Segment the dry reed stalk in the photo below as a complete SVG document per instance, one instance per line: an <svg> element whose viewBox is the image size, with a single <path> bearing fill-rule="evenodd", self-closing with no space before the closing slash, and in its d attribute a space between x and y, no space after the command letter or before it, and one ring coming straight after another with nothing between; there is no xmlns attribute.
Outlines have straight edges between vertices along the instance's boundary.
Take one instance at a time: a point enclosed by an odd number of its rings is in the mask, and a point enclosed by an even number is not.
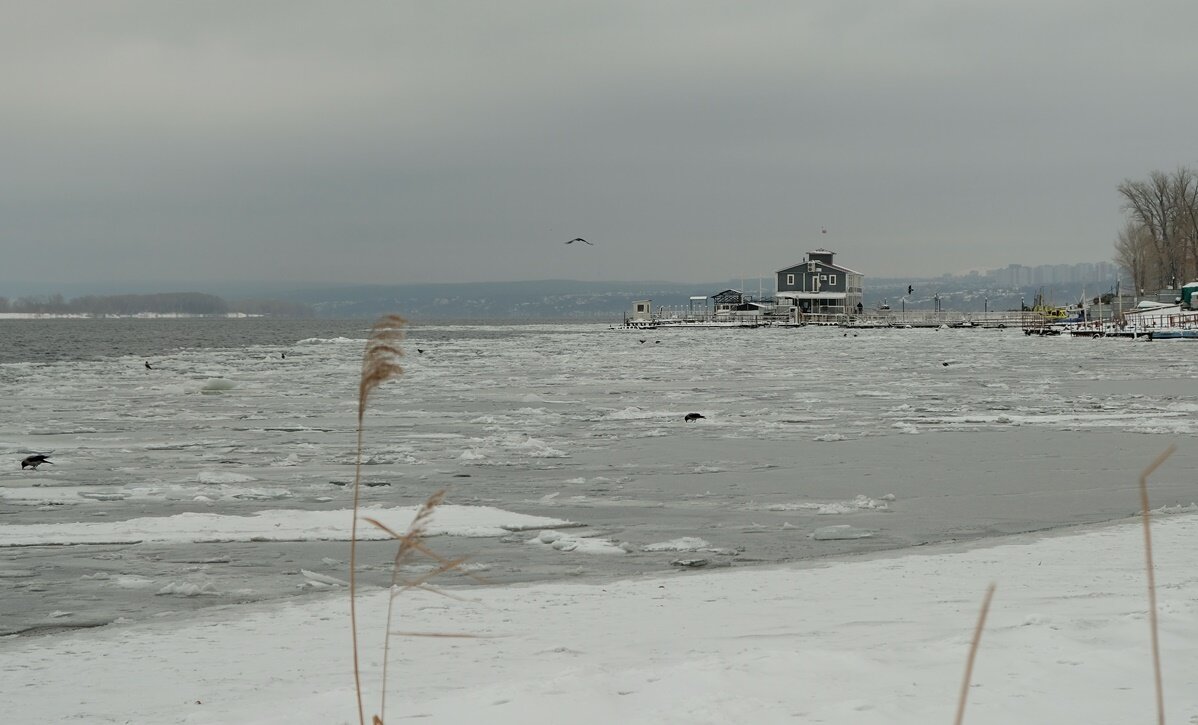
<svg viewBox="0 0 1198 725"><path fill-rule="evenodd" d="M446 492L442 489L436 492L421 506L405 534L400 535L375 520L368 520L368 522L388 532L390 536L400 542L394 559L385 626L383 663L381 676L382 682L380 701L380 712L377 719L380 723L385 719L385 712L387 676L389 661L389 646L399 570L403 563L410 558L413 552L419 549L426 531L426 526L436 507L442 503ZM453 562L449 568L456 567L459 562ZM440 571L447 570L443 563Z"/></svg>
<svg viewBox="0 0 1198 725"><path fill-rule="evenodd" d="M1176 445L1169 445L1148 467L1143 470L1139 478L1139 484L1141 500L1149 601L1149 613L1154 670L1155 692L1159 725L1165 725L1161 663L1160 658L1154 568L1151 539L1150 510L1147 483L1147 479L1176 449Z"/></svg>
<svg viewBox="0 0 1198 725"><path fill-rule="evenodd" d="M399 533L377 520L369 517L363 517L364 521L382 530L399 543L393 563L385 630L380 711L372 721L378 725L384 723L391 635L451 638L470 638L474 635L456 633L420 632L404 632L392 630L395 600L401 592L416 588L456 598L426 584L429 580L439 575L459 569L465 558L448 559L431 550L424 542L427 532L427 525L437 507L443 503L446 492L443 488L431 495L418 511L406 532ZM418 553L436 560L438 566L414 579L401 582L399 576L400 568ZM475 580L483 581L476 576L471 575Z"/></svg>
<svg viewBox="0 0 1198 725"><path fill-rule="evenodd" d="M996 586L995 582L990 584L987 588L974 632L968 656L967 663L959 697L959 701L954 724L959 725L963 722L965 707L974 664L986 618Z"/></svg>
<svg viewBox="0 0 1198 725"><path fill-rule="evenodd" d="M349 576L350 614L356 698L360 724L365 725L365 720L362 694L356 611L356 559L357 529L360 495L360 476L362 460L363 427L364 417L370 393L385 382L402 374L403 370L396 360L404 354L397 344L402 340L405 319L395 314L382 317L373 326L364 351L359 389L355 473L353 492L353 520L351 526ZM376 716L372 722L381 723Z"/></svg>

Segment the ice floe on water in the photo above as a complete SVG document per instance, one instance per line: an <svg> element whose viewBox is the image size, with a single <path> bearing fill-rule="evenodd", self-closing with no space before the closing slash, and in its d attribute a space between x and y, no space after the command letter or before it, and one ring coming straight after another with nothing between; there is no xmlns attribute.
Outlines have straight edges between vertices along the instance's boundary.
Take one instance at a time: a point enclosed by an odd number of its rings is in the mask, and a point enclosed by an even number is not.
<svg viewBox="0 0 1198 725"><path fill-rule="evenodd" d="M876 499L858 493L852 500L830 501L820 502L816 501L788 502L771 504L761 507L753 507L771 511L809 511L819 515L846 514L867 511L888 511L891 503L897 498L892 494L886 494Z"/></svg>
<svg viewBox="0 0 1198 725"><path fill-rule="evenodd" d="M221 378L215 378L200 383L197 390L202 394L220 394L232 390L238 386L234 381Z"/></svg>
<svg viewBox="0 0 1198 725"><path fill-rule="evenodd" d="M344 337L337 337L335 338L307 338L299 340L294 344L299 345L341 345L352 344L356 346L361 346L363 342L361 339L357 339Z"/></svg>
<svg viewBox="0 0 1198 725"><path fill-rule="evenodd" d="M200 596L219 596L220 594L214 582L207 577L200 576L188 580L168 583L157 591L156 595L165 596L193 597Z"/></svg>
<svg viewBox="0 0 1198 725"><path fill-rule="evenodd" d="M623 545L606 539L577 536L554 530L544 530L527 542L530 544L544 546L563 552L571 552L589 554L624 554L629 553L630 545Z"/></svg>
<svg viewBox="0 0 1198 725"><path fill-rule="evenodd" d="M844 441L848 439L845 435L838 433L830 433L814 437L813 440L819 442L831 442Z"/></svg>
<svg viewBox="0 0 1198 725"><path fill-rule="evenodd" d="M473 441L474 445L458 454L457 460L464 463L496 465L512 465L517 459L539 459L568 458L569 454L548 444L546 441L525 435L515 434L507 434L500 436L491 436Z"/></svg>
<svg viewBox="0 0 1198 725"><path fill-rule="evenodd" d="M873 532L855 527L846 524L821 527L818 528L810 535L813 540L849 540L867 538L874 536Z"/></svg>
<svg viewBox="0 0 1198 725"><path fill-rule="evenodd" d="M1171 514L1198 513L1198 503L1191 502L1190 504L1183 504L1163 506L1150 510L1154 514Z"/></svg>
<svg viewBox="0 0 1198 725"><path fill-rule="evenodd" d="M703 550L711 546L710 542L698 537L681 537L668 541L655 543L642 546L640 550L649 552L654 551L698 551Z"/></svg>
<svg viewBox="0 0 1198 725"><path fill-rule="evenodd" d="M348 510L318 511L288 510L266 510L247 516L187 512L170 516L99 522L77 522L64 527L53 523L0 526L0 547L54 544L136 543L145 542L193 543L239 541L308 541L317 540L348 541L353 514ZM491 507L444 504L436 509L426 528L427 534L473 537L495 537L532 528L571 525L565 520L515 513ZM406 530L418 508L414 506L400 507L366 507L360 515L377 519L394 530ZM357 532L361 539L387 539L388 534L372 526L360 525Z"/></svg>
<svg viewBox="0 0 1198 725"><path fill-rule="evenodd" d="M300 569L300 573L303 578L303 581L300 586L313 589L326 589L344 587L348 587L348 581L335 577L304 569Z"/></svg>
<svg viewBox="0 0 1198 725"><path fill-rule="evenodd" d="M254 477L249 475L226 471L205 470L199 472L196 477L197 483L208 485L235 484L252 482L258 480Z"/></svg>
<svg viewBox="0 0 1198 725"><path fill-rule="evenodd" d="M144 488L136 489L125 489L110 487L78 486L59 486L55 487L10 487L0 488L0 501L14 505L63 505L85 503L89 501L98 502L135 499L140 500L149 500L157 497L157 492L153 489Z"/></svg>
<svg viewBox="0 0 1198 725"><path fill-rule="evenodd" d="M740 552L736 549L716 547L706 540L699 537L680 537L672 540L644 545L639 548L644 552L703 552L727 555L734 555Z"/></svg>

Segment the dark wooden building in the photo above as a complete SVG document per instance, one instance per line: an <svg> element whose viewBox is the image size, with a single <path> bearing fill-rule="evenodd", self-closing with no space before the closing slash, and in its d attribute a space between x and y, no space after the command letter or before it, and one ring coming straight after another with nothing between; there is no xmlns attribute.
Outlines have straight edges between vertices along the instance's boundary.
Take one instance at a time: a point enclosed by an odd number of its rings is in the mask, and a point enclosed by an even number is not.
<svg viewBox="0 0 1198 725"><path fill-rule="evenodd" d="M863 274L834 263L834 253L825 249L818 249L808 253L804 261L778 271L776 275L776 296L779 307L792 306L804 314L854 314L861 311L863 302Z"/></svg>

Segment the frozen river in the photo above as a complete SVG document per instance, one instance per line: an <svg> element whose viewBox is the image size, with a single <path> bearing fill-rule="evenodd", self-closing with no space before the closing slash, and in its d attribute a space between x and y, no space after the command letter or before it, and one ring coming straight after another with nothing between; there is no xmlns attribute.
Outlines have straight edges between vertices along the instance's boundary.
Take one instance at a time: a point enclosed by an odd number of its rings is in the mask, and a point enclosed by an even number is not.
<svg viewBox="0 0 1198 725"><path fill-rule="evenodd" d="M1180 450L1153 478L1153 506L1180 507L1198 499L1192 438L1198 430L1198 374L1188 343L1027 338L1017 330L842 330L837 328L617 331L595 324L471 325L417 325L408 330L404 375L376 392L367 416L363 476L367 506L412 506L443 487L451 504L518 523L498 532L463 526L431 540L445 554L469 556L473 573L494 582L637 575L690 565L751 566L1110 521L1138 512L1138 471L1171 442ZM327 588L345 577L359 368L368 322L195 321L2 321L0 450L10 461L0 474L0 633L32 633L159 616L179 616L197 607L293 596ZM385 584L394 547L381 541L365 546L364 581ZM53 463L34 471L18 468L24 454L51 451ZM707 417L684 424L690 411Z"/></svg>

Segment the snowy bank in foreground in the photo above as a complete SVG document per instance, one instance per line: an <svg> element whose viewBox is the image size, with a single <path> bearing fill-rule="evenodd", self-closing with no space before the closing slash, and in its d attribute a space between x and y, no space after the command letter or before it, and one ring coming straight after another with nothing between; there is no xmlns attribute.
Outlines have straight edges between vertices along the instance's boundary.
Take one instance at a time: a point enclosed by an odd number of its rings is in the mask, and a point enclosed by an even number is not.
<svg viewBox="0 0 1198 725"><path fill-rule="evenodd" d="M750 568L593 584L543 584L458 590L474 604L423 593L403 594L399 630L470 633L478 639L401 638L393 642L388 722L417 717L427 723L854 723L951 723L971 633L985 587L993 580L998 586L976 664L966 721L972 725L1020 722L1114 724L1156 721L1141 528L1124 523L1067 536L1013 538L1003 545L973 549L929 548L912 554L780 568ZM345 594L341 592L282 606L253 605L209 610L184 621L159 621L4 643L0 697L25 722L355 724ZM1198 578L1193 565L1198 516L1182 514L1154 520L1165 697L1169 723L1198 723ZM364 665L370 707L376 707L384 592L363 597Z"/></svg>

